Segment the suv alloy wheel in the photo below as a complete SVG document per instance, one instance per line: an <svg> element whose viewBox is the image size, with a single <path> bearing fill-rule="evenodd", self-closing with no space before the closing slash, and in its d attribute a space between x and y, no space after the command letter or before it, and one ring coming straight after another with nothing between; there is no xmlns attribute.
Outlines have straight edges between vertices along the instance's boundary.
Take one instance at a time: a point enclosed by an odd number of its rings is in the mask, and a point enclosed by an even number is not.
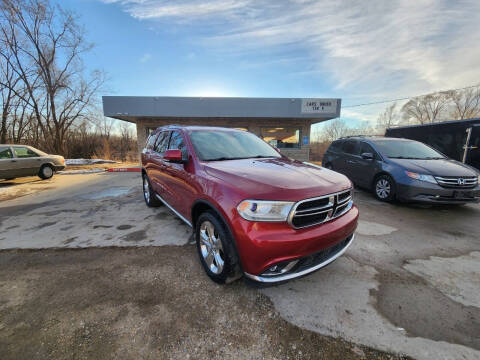
<svg viewBox="0 0 480 360"><path fill-rule="evenodd" d="M143 180L143 191L144 199L146 203L147 206L152 207L158 207L162 205L162 203L157 197L150 184L150 182L147 175L143 174L142 176Z"/></svg>
<svg viewBox="0 0 480 360"><path fill-rule="evenodd" d="M202 264L208 276L214 281L221 284L228 282L234 278L238 278L237 269L238 258L233 244L233 240L222 221L215 215L208 211L201 214L196 222L195 231L195 236L198 253Z"/></svg>

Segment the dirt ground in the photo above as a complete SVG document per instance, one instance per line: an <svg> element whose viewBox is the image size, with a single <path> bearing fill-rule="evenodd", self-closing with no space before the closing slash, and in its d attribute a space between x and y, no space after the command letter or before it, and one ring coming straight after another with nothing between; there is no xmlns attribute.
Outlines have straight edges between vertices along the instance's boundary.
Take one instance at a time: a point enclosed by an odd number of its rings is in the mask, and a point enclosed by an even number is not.
<svg viewBox="0 0 480 360"><path fill-rule="evenodd" d="M96 248L72 250L45 250L41 251L15 250L0 252L0 352L2 359L185 359L222 358L241 359L397 359L401 358L301 329L283 320L275 310L267 297L241 281L228 286L218 286L205 277L196 256L194 245L134 248Z"/></svg>
<svg viewBox="0 0 480 360"><path fill-rule="evenodd" d="M67 170L82 170L101 169L115 168L122 167L138 167L140 163L136 162L118 162L116 163L92 164L88 165L69 165L64 169Z"/></svg>

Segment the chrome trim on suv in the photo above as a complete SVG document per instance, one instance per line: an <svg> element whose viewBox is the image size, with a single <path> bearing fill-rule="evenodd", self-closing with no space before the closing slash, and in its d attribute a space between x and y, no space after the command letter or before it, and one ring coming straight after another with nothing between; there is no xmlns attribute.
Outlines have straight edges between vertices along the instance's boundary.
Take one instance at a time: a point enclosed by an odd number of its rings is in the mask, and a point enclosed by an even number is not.
<svg viewBox="0 0 480 360"><path fill-rule="evenodd" d="M350 189L318 197L301 200L294 204L288 216L287 221L293 228L298 229L304 228L320 224L341 216L347 212L352 208L353 204L352 195L353 197L353 187ZM308 225L298 227L293 224L294 217L301 217L322 214L327 213L326 217L322 220ZM325 199L329 199L328 203L325 205L297 211L296 209L302 204L319 200ZM349 193L347 197L341 199L341 195Z"/></svg>
<svg viewBox="0 0 480 360"><path fill-rule="evenodd" d="M188 225L188 226L193 227L191 222L189 221L177 211L160 196L157 194L155 194L157 198L173 212L182 220Z"/></svg>
<svg viewBox="0 0 480 360"><path fill-rule="evenodd" d="M263 276L259 276L251 274L244 272L246 276L258 282L271 283L284 281L300 277L315 271L329 264L345 253L348 247L350 246L354 239L355 235L351 234L350 239L343 249L336 253L330 258L320 263L299 272L282 275L269 277Z"/></svg>

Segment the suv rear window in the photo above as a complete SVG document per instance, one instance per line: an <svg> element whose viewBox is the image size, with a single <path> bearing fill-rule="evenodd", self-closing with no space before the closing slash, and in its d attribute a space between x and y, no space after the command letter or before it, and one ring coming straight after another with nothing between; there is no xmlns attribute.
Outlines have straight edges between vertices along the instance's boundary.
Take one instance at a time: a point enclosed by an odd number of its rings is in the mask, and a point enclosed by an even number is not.
<svg viewBox="0 0 480 360"><path fill-rule="evenodd" d="M158 134L151 134L148 139L146 144L146 148L149 150L153 150L154 145L157 138Z"/></svg>
<svg viewBox="0 0 480 360"><path fill-rule="evenodd" d="M154 148L154 151L160 154L162 154L167 150L170 132L171 131L162 131L158 137L158 138Z"/></svg>

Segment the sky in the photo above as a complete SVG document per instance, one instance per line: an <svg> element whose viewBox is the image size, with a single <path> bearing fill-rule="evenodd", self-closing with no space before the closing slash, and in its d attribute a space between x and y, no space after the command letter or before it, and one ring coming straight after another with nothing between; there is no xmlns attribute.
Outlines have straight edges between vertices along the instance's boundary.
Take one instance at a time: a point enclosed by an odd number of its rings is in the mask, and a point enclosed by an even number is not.
<svg viewBox="0 0 480 360"><path fill-rule="evenodd" d="M322 97L342 99L341 117L353 125L366 121L374 124L378 115L388 104L353 107L349 106L480 84L480 0L371 0L365 1L311 0L59 0L61 6L75 11L86 28L88 40L95 44L95 49L84 58L87 69L104 69L109 76L108 88L103 95L285 97Z"/></svg>

